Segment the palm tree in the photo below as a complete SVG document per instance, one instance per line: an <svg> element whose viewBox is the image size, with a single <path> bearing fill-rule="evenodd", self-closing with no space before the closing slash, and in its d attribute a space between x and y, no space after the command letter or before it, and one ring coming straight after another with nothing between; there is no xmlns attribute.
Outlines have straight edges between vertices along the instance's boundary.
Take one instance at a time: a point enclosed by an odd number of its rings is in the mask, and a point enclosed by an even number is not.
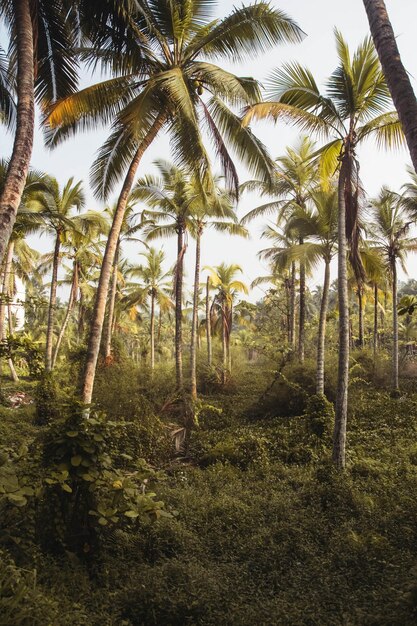
<svg viewBox="0 0 417 626"><path fill-rule="evenodd" d="M417 109L417 100L411 84L409 75L402 62L395 35L389 17L384 0L364 0L364 5L367 13L372 36L391 95L404 131L414 169L417 173L417 135L416 131Z"/></svg>
<svg viewBox="0 0 417 626"><path fill-rule="evenodd" d="M276 160L277 164L273 184L267 184L262 181L249 181L241 186L243 190L258 191L263 195L273 196L273 200L253 209L242 218L242 223L246 223L262 215L267 215L273 213L277 214L277 225L283 220L288 220L296 207L305 208L312 191L317 185L318 180L317 173L317 166L312 160L314 153L315 145L309 137L305 136L293 147L288 147L285 154ZM299 331L298 354L300 361L304 361L305 327L305 301L306 277L305 266L301 260L300 265L299 296ZM295 263L291 268L291 320L290 324L291 332L291 343L295 348ZM303 244L303 238L299 237L299 243Z"/></svg>
<svg viewBox="0 0 417 626"><path fill-rule="evenodd" d="M130 306L141 303L149 296L150 300L150 355L151 369L153 370L155 366L155 305L158 305L160 312L165 312L173 306L169 293L171 289L170 272L165 272L163 268L165 257L163 250L158 251L152 247L146 252L141 254L145 259L145 263L138 266L131 267L127 272L129 276L140 279L141 283L139 287L135 284L132 285L132 291L125 297Z"/></svg>
<svg viewBox="0 0 417 626"><path fill-rule="evenodd" d="M408 236L413 223L409 218L409 215L402 205L400 197L394 192L383 186L378 197L372 201L374 226L370 230L372 237L372 245L380 252L384 259L391 276L393 317L393 350L392 373L392 386L395 393L399 390L398 353L398 321L397 298L397 263L399 262L405 272L405 260L408 253L417 250L417 238Z"/></svg>
<svg viewBox="0 0 417 626"><path fill-rule="evenodd" d="M328 191L320 190L311 193L311 198L314 206L313 210L300 207L295 210L287 225L289 229L293 228L299 232L302 240L309 239L307 243L296 245L292 247L289 252L290 257L304 259L304 265L310 267L315 265L320 261L324 261L324 279L321 297L317 346L316 394L324 394L325 337L330 281L330 264L336 252L337 244L337 192L333 188Z"/></svg>
<svg viewBox="0 0 417 626"><path fill-rule="evenodd" d="M191 396L193 400L197 400L197 379L196 375L197 355L198 308L201 256L201 238L206 228L213 228L217 231L248 238L249 234L245 227L239 224L233 205L233 197L227 190L217 187L215 197L197 195L190 218L190 230L196 241L196 253L194 279L190 358L191 380ZM211 341L210 312L208 294L206 292L206 316L208 345L209 365L211 365ZM210 287L208 282L206 289Z"/></svg>
<svg viewBox="0 0 417 626"><path fill-rule="evenodd" d="M211 283L217 292L215 298L215 305L219 309L221 320L222 354L222 377L223 385L226 381L227 375L231 373L231 362L230 339L232 330L233 316L233 303L238 293L248 293L248 287L242 282L235 278L237 274L242 272L242 268L236 264L229 264L222 263L212 268L207 268L210 272L210 277Z"/></svg>
<svg viewBox="0 0 417 626"><path fill-rule="evenodd" d="M367 37L352 56L347 44L339 32L335 31L337 51L339 64L328 80L325 94L321 93L310 71L297 63L290 63L275 71L270 80L269 96L272 100L254 105L246 114L245 123L257 118L286 119L300 127L304 131L309 131L331 139L321 150L320 172L324 180L338 169L338 202L339 212L338 237L339 350L339 359L333 458L337 466L343 468L345 464L349 367L349 304L347 282L347 240L350 241L350 258L357 277L364 275L358 248L359 237L358 216L363 195L359 179L359 166L356 156L356 149L365 139L374 138L378 144L390 147L399 145L404 140L396 112L386 111L391 99L372 41Z"/></svg>
<svg viewBox="0 0 417 626"><path fill-rule="evenodd" d="M192 223L191 219L197 200L201 195L185 171L168 162L160 160L155 162L160 177L148 176L138 181L132 194L135 199L144 201L149 208L143 210L142 217L145 223L145 232L148 240L175 235L177 239L177 257L174 275L175 312L175 350L176 378L178 390L183 388L182 341L182 316L184 257L188 244L187 238L189 229Z"/></svg>
<svg viewBox="0 0 417 626"><path fill-rule="evenodd" d="M3 19L10 33L10 53L16 56L17 68L15 79L16 91L16 114L5 89L0 89L0 108L11 124L15 125L14 145L9 163L4 187L0 197L0 260L3 259L16 217L17 212L26 182L33 145L35 102L35 97L42 107L73 92L77 84L77 63L70 51L75 47L78 34L77 22L74 11L68 13L68 3L58 0L0 0L0 19Z"/></svg>
<svg viewBox="0 0 417 626"><path fill-rule="evenodd" d="M66 311L57 338L53 353L52 362L52 369L55 367L61 344L70 320L71 314L78 300L78 295L86 275L90 273L91 267L100 267L102 256L100 250L100 242L93 241L101 230L102 233L105 223L105 219L102 214L89 212L89 215L95 223L95 228L91 228L87 233L83 233L76 230L68 230L66 240L63 245L64 253L61 257L72 261L72 266L68 273L68 278L60 283L70 285L70 293L66 307Z"/></svg>
<svg viewBox="0 0 417 626"><path fill-rule="evenodd" d="M51 177L38 185L34 185L30 197L27 202L27 206L41 214L49 231L55 238L55 242L52 260L52 270L46 339L46 347L45 362L47 371L52 370L53 335L56 305L58 274L61 246L67 236L69 229L75 228L80 225L80 218L76 221L72 214L74 209L78 211L84 206L85 200L81 181L75 184L72 176L61 190L57 180Z"/></svg>
<svg viewBox="0 0 417 626"><path fill-rule="evenodd" d="M117 245L113 264L108 302L108 306L107 327L105 335L104 356L108 360L111 356L112 331L114 324L114 318L115 304L117 289L117 282L119 263L119 258L122 252L124 242L140 242L146 246L146 243L135 236L142 227L142 223L135 223L139 219L139 215L134 213L135 204L134 200L129 199L127 205L122 224ZM111 222L117 209L117 204L111 207L107 207L104 212L108 214Z"/></svg>
<svg viewBox="0 0 417 626"><path fill-rule="evenodd" d="M151 5L132 7L133 29L127 28L131 36L129 55L116 50L111 40L107 48L104 41L100 51L84 50L82 58L88 62L97 63L97 57L105 69L119 70L117 77L92 86L60 101L51 108L47 120L50 127L49 142L52 146L74 132L105 122L112 122L112 133L102 148L92 170L92 182L97 195L105 197L127 169L104 256L91 327L82 394L83 403L90 404L105 312L105 305L113 261L127 200L141 159L145 151L164 128L170 133L175 156L179 163L190 166L210 188L210 166L201 131L202 119L216 146L228 183L237 188L236 170L224 142L230 143L252 171L269 173L271 164L263 145L241 123L238 117L229 107L251 104L259 98L259 87L254 79L240 78L209 62L210 58L239 58L262 50L283 41L299 41L302 35L297 25L283 13L262 2L235 10L223 20L210 20L210 9L216 3L191 3L180 5L158 0ZM200 97L204 92L209 96L207 100Z"/></svg>

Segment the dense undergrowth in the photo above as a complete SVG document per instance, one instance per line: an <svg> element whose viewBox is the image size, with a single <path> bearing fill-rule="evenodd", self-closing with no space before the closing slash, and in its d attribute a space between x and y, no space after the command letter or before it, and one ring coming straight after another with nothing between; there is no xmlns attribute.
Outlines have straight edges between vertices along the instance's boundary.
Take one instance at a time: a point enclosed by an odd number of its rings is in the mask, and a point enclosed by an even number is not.
<svg viewBox="0 0 417 626"><path fill-rule="evenodd" d="M335 472L330 461L333 405L309 392L314 388L314 365L287 365L277 374L266 364L247 364L223 392L209 384L199 405L198 423L192 434L188 459L175 458L170 433L179 417L172 409L174 388L167 371L152 376L128 363L101 369L97 385L97 407L98 425L86 429L78 422L69 430L68 419L75 420L65 371L37 387L29 382L19 385L39 403L15 409L6 406L11 389L4 385L0 425L1 454L0 481L5 494L0 494L0 625L36 624L49 625L238 625L409 625L417 622L417 397L412 379L402 380L404 395L393 399L384 386L384 366L370 373L365 354L357 359L351 387L347 472ZM72 455L67 478L53 476L68 450L62 447L62 432L84 446L82 454ZM88 495L83 492L85 472L97 472ZM81 502L74 502L74 494L91 509L77 517ZM15 502L4 487L15 481ZM142 488L129 484L139 471ZM94 466L83 465L87 447ZM332 398L331 362L328 395ZM118 513L110 510L117 496ZM73 494L62 489L66 483Z"/></svg>

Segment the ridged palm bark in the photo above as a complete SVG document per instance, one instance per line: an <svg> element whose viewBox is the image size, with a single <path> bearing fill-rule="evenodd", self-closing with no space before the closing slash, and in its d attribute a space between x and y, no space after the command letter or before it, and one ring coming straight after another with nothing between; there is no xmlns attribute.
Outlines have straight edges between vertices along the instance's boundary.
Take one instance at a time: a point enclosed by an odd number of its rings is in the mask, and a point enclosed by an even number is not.
<svg viewBox="0 0 417 626"><path fill-rule="evenodd" d="M411 84L409 75L402 62L395 35L389 17L384 0L363 0L367 15L374 44L378 54L393 101L403 128L414 169L417 173L417 100Z"/></svg>
<svg viewBox="0 0 417 626"><path fill-rule="evenodd" d="M192 325L191 330L190 362L191 376L191 396L193 400L197 400L197 378L196 365L197 357L198 307L199 284L200 280L201 250L201 238L203 230L203 226L198 224L196 235L196 247L195 270L194 278L193 299Z"/></svg>
<svg viewBox="0 0 417 626"><path fill-rule="evenodd" d="M317 359L316 382L316 394L324 394L324 374L325 352L326 322L328 307L330 280L330 262L326 258L325 263L325 267L323 289L320 309L317 345Z"/></svg>
<svg viewBox="0 0 417 626"><path fill-rule="evenodd" d="M207 276L206 283L206 330L207 352L207 363L210 368L212 364L212 339L211 316L210 293L210 276Z"/></svg>
<svg viewBox="0 0 417 626"><path fill-rule="evenodd" d="M111 350L113 329L115 305L117 292L118 274L118 246L116 249L112 272L110 293L109 294L108 312L107 321L105 346L104 351L104 355L107 360L111 357Z"/></svg>
<svg viewBox="0 0 417 626"><path fill-rule="evenodd" d="M33 145L34 127L34 55L32 22L30 7L30 0L13 0L16 44L17 68L16 85L17 101L16 130L12 154L9 164L3 190L0 197L0 261L3 259L13 228L28 174Z"/></svg>
<svg viewBox="0 0 417 626"><path fill-rule="evenodd" d="M333 460L338 467L343 468L346 462L346 442L348 399L349 361L349 301L348 290L347 257L348 253L346 233L346 202L345 193L348 164L346 156L342 161L339 174L338 189L338 298L339 320L338 367L338 378L336 402L336 415L333 438Z"/></svg>

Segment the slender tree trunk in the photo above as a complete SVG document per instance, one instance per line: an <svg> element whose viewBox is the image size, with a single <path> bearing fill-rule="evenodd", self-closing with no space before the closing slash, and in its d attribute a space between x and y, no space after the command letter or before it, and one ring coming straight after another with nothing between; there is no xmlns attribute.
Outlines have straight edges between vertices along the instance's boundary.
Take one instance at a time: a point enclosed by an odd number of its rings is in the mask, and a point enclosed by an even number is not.
<svg viewBox="0 0 417 626"><path fill-rule="evenodd" d="M162 321L162 311L160 307L159 309L158 327L157 334L157 343L158 349L159 349L161 337Z"/></svg>
<svg viewBox="0 0 417 626"><path fill-rule="evenodd" d="M34 64L33 33L30 9L30 0L12 0L16 26L15 37L17 64L17 78L16 82L17 98L17 111L16 130L12 154L5 179L3 191L0 197L0 263L3 258L11 235L25 185L33 147L34 121Z"/></svg>
<svg viewBox="0 0 417 626"><path fill-rule="evenodd" d="M227 346L226 315L225 303L223 301L222 306L222 364L222 383L225 384L227 376Z"/></svg>
<svg viewBox="0 0 417 626"><path fill-rule="evenodd" d="M290 298L291 289L290 284L290 280L286 278L285 282L286 304L286 311L285 318L282 323L283 325L283 329L285 328L287 339L289 346L291 343L291 318L290 309L291 305Z"/></svg>
<svg viewBox="0 0 417 626"><path fill-rule="evenodd" d="M363 0L367 14L372 36L393 101L402 125L415 171L417 172L417 101L410 80L409 75L402 63L394 32L383 0Z"/></svg>
<svg viewBox="0 0 417 626"><path fill-rule="evenodd" d="M196 242L196 248L195 271L194 281L193 306L191 336L190 356L191 368L191 396L193 400L197 400L197 380L196 367L197 357L196 353L197 349L197 335L198 329L197 325L198 321L198 298L200 275L201 240L202 230L200 226L197 231Z"/></svg>
<svg viewBox="0 0 417 626"><path fill-rule="evenodd" d="M60 231L58 230L56 234L55 248L54 251L52 272L48 313L48 318L46 340L46 358L45 356L46 369L48 372L52 370L53 333L54 327L56 307L57 280L58 276L58 271L60 248L61 243L60 238Z"/></svg>
<svg viewBox="0 0 417 626"><path fill-rule="evenodd" d="M392 378L392 384L394 391L399 390L399 359L398 336L398 322L397 299L397 275L396 262L394 258L392 262L392 296L393 318L393 355Z"/></svg>
<svg viewBox="0 0 417 626"><path fill-rule="evenodd" d="M207 352L208 366L211 367L212 363L212 350L211 327L211 311L209 294L210 290L210 277L207 277L206 286L206 328L207 348Z"/></svg>
<svg viewBox="0 0 417 626"><path fill-rule="evenodd" d="M374 317L373 340L373 349L374 365L376 361L376 356L378 348L378 285L376 282L374 285Z"/></svg>
<svg viewBox="0 0 417 626"><path fill-rule="evenodd" d="M184 226L179 224L177 236L177 259L175 283L175 356L177 389L182 391L183 385L183 374L182 351L182 306L183 284L183 258L185 253L184 238Z"/></svg>
<svg viewBox="0 0 417 626"><path fill-rule="evenodd" d="M151 361L151 369L154 370L155 364L155 291L152 287L151 294L151 304L150 327L150 339Z"/></svg>
<svg viewBox="0 0 417 626"><path fill-rule="evenodd" d="M229 324L227 330L227 344L228 366L228 374L231 375L232 369L231 343L231 336L233 321L233 304L232 304L228 313L228 318Z"/></svg>
<svg viewBox="0 0 417 626"><path fill-rule="evenodd" d="M10 297L10 284L11 272L14 250L14 240L9 242L3 277L2 292L3 298L8 300ZM2 301L0 311L0 339L4 341L6 337L5 318L6 305L8 308L8 312L9 334L12 334L12 325L10 304ZM7 360L12 380L15 382L19 381L12 358L8 358Z"/></svg>
<svg viewBox="0 0 417 626"><path fill-rule="evenodd" d="M108 238L102 264L96 295L89 337L82 390L82 402L86 405L91 404L93 391L96 367L99 353L110 277L116 249L127 204L128 197L132 187L138 166L145 151L156 137L165 120L165 116L161 114L156 120L145 139L141 143L130 165L124 181Z"/></svg>
<svg viewBox="0 0 417 626"><path fill-rule="evenodd" d="M346 213L345 194L346 172L346 158L350 157L345 154L343 158L339 175L338 190L338 296L339 316L338 377L336 407L333 447L333 460L338 467L344 468L345 464L346 436L347 422L348 396L349 364L349 302L348 293L347 268Z"/></svg>
<svg viewBox="0 0 417 626"><path fill-rule="evenodd" d="M111 355L111 347L113 330L114 314L117 289L118 260L119 243L116 249L114 261L113 265L111 285L108 307L107 332L106 330L105 358L109 359Z"/></svg>
<svg viewBox="0 0 417 626"><path fill-rule="evenodd" d="M359 347L363 349L364 343L364 327L363 294L363 289L362 285L358 285L358 300L359 322Z"/></svg>
<svg viewBox="0 0 417 626"><path fill-rule="evenodd" d="M296 334L296 330L295 301L295 291L296 273L296 269L295 262L292 262L291 267L291 274L290 297L290 341L292 349L295 350Z"/></svg>
<svg viewBox="0 0 417 626"><path fill-rule="evenodd" d="M324 394L324 376L325 352L326 316L327 318L328 302L330 279L330 262L326 259L325 266L324 281L320 311L318 336L317 357L317 365L316 394Z"/></svg>
<svg viewBox="0 0 417 626"><path fill-rule="evenodd" d="M9 296L9 287L11 268L13 258L14 250L14 241L10 241L9 246L8 244L7 254L4 266L2 286L2 298L0 304L0 338L4 339L6 334L5 331L5 322L7 301Z"/></svg>
<svg viewBox="0 0 417 626"><path fill-rule="evenodd" d="M298 355L300 362L304 362L305 352L305 316L306 312L305 299L306 277L306 271L304 263L300 263L300 272L299 295L299 332ZM301 246L304 240L300 238L299 242Z"/></svg>
<svg viewBox="0 0 417 626"><path fill-rule="evenodd" d="M78 287L78 267L76 262L74 262L72 283L66 313L58 336L53 355L52 362L52 368L54 368L56 363L61 343L65 333L76 298Z"/></svg>

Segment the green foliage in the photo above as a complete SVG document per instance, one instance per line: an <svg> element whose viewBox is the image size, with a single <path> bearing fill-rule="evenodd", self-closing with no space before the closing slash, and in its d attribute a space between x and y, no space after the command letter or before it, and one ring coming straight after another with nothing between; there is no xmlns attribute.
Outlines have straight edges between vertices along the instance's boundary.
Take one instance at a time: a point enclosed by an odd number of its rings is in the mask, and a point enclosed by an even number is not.
<svg viewBox="0 0 417 626"><path fill-rule="evenodd" d="M309 398L307 402L305 415L307 419L308 431L315 435L320 439L330 436L334 424L335 414L334 408L332 403L330 403L324 395L314 395Z"/></svg>
<svg viewBox="0 0 417 626"><path fill-rule="evenodd" d="M0 341L0 358L11 358L14 360L22 358L26 361L29 372L29 376L36 379L40 377L44 369L44 357L43 352L40 347L39 342L35 341L29 336L25 334L16 334L14 335L10 335L6 338Z"/></svg>
<svg viewBox="0 0 417 626"><path fill-rule="evenodd" d="M94 413L86 418L80 409L73 408L70 416L51 427L44 445L44 462L47 470L44 478L47 508L55 508L57 514L53 521L52 530L58 543L77 552L89 553L97 538L96 525L103 527L110 525L133 525L139 517L157 518L169 514L163 510L163 503L156 500L156 494L147 489L149 481L164 477L150 468L143 459L136 459L125 452L117 451L119 456L128 462L128 471L114 467L112 456L114 450L113 435L120 425L107 419L103 413Z"/></svg>
<svg viewBox="0 0 417 626"><path fill-rule="evenodd" d="M38 425L44 425L53 422L61 417L63 413L63 407L62 394L59 393L59 388L57 380L51 372L44 371L35 391L35 399L36 413L35 420Z"/></svg>

